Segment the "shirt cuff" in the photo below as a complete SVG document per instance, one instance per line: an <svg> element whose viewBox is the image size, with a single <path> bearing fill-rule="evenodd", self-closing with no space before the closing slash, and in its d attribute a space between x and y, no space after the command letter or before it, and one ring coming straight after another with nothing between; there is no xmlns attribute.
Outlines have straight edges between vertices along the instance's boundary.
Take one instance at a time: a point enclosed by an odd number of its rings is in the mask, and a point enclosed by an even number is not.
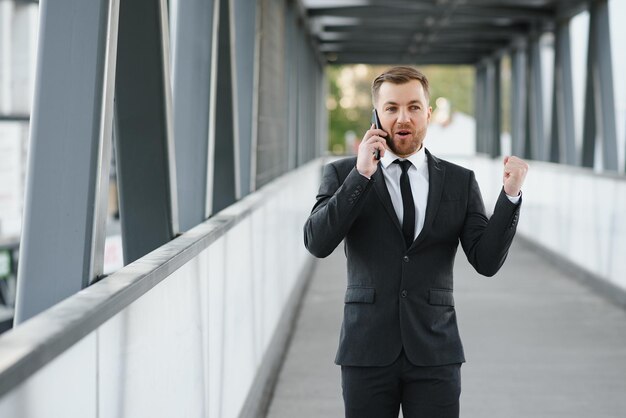
<svg viewBox="0 0 626 418"><path fill-rule="evenodd" d="M509 196L509 195L505 193L506 197L508 198L510 202L514 204L518 204L521 197L521 190L520 193L516 196Z"/></svg>

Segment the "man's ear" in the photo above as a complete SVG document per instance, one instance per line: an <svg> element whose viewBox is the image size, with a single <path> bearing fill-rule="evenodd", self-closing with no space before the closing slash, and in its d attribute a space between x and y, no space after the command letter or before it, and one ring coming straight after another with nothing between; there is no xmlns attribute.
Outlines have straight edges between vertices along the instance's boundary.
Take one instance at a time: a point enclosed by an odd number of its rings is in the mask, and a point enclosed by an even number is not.
<svg viewBox="0 0 626 418"><path fill-rule="evenodd" d="M428 114L427 121L430 122L432 114L432 108L430 105L428 108Z"/></svg>

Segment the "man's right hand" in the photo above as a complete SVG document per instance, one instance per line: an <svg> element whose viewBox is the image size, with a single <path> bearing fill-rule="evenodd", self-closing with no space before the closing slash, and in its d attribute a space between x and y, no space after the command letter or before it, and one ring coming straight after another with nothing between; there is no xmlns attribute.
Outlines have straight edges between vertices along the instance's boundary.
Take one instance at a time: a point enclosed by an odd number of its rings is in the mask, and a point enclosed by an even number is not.
<svg viewBox="0 0 626 418"><path fill-rule="evenodd" d="M380 129L376 129L373 124L365 134L359 146L358 151L356 167L358 172L368 178L371 178L377 169L378 165L378 161L375 157L375 153L376 149L380 150L380 157L383 158L386 148L386 139L387 133Z"/></svg>

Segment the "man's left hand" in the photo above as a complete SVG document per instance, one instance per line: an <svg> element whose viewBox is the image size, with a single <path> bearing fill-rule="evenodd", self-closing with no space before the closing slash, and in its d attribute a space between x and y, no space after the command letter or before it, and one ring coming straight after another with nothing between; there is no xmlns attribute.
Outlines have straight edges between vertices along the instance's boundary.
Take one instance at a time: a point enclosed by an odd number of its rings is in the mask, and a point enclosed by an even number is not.
<svg viewBox="0 0 626 418"><path fill-rule="evenodd" d="M504 159L504 175L503 180L505 193L509 196L515 197L519 195L529 167L524 160L514 156L506 156Z"/></svg>

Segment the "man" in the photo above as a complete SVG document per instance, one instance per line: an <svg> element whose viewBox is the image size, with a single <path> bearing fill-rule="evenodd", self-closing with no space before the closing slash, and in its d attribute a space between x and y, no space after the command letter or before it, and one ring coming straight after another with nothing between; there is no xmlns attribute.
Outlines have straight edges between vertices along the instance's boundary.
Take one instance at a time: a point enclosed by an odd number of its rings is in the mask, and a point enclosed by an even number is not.
<svg viewBox="0 0 626 418"><path fill-rule="evenodd" d="M521 189L528 167L520 158L508 157L504 159L503 187L491 218L487 218L474 172L432 156L422 145L433 109L429 106L428 80L418 71L408 67L394 67L377 77L372 84L372 98L383 129L376 129L374 125L365 133L356 157L343 159L326 165L316 203L304 228L305 246L316 257L327 257L344 239L348 272L343 321L336 361L341 367L345 415L349 418L396 418L401 404L405 418L446 418L459 416L460 366L465 360L457 326L453 295L453 264L459 241L469 261L480 274L492 277L503 264L515 233L521 201ZM376 159L376 149L380 152L380 161Z"/></svg>

